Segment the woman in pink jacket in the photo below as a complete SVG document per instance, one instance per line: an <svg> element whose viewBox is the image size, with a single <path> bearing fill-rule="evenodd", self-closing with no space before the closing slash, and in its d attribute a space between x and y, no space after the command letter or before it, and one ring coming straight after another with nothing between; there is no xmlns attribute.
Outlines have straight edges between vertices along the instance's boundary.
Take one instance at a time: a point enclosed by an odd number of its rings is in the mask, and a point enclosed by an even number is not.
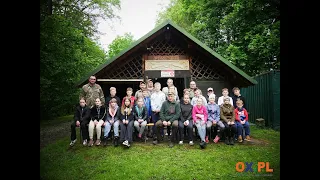
<svg viewBox="0 0 320 180"><path fill-rule="evenodd" d="M205 140L206 130L206 124L208 116L207 110L205 106L203 105L202 98L198 98L197 100L197 104L193 107L192 113L193 121L197 128L199 135L201 139L200 146L202 149L205 148L206 144Z"/></svg>

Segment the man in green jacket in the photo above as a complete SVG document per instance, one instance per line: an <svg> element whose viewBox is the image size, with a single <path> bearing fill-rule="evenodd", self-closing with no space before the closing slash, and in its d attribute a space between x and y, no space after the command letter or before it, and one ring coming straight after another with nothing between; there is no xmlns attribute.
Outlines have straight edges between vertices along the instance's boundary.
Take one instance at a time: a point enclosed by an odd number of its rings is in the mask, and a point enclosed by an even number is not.
<svg viewBox="0 0 320 180"><path fill-rule="evenodd" d="M168 95L168 100L167 100L164 102L163 102L159 115L160 115L160 119L156 122L155 127L156 125L156 137L154 137L154 139L153 144L157 144L160 139L160 130L165 126L170 127L168 126L172 126L172 130L173 130L171 137L171 142L170 140L169 147L172 148L173 146L173 142L176 138L178 127L178 120L180 116L181 109L180 108L180 103L177 103L175 100L175 95L173 92L169 92Z"/></svg>

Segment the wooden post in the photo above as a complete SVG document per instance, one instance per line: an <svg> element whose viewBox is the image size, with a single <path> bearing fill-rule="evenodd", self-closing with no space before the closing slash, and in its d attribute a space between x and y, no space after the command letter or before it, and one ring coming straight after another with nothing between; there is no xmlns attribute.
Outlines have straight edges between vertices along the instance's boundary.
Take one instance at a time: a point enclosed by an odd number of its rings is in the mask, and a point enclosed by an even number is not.
<svg viewBox="0 0 320 180"><path fill-rule="evenodd" d="M258 118L257 120L256 118L256 123L257 127L262 128L266 127L265 126L265 120L262 118Z"/></svg>

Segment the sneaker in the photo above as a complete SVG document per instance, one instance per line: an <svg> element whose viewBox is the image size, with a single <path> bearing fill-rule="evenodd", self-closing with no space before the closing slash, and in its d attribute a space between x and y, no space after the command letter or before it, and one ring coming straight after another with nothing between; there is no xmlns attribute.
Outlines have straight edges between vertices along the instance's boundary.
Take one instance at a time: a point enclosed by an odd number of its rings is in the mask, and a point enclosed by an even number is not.
<svg viewBox="0 0 320 180"><path fill-rule="evenodd" d="M229 137L225 137L225 144L229 145L230 144Z"/></svg>
<svg viewBox="0 0 320 180"><path fill-rule="evenodd" d="M154 145L157 145L158 143L157 139L156 141L155 139L153 142Z"/></svg>
<svg viewBox="0 0 320 180"><path fill-rule="evenodd" d="M205 141L201 141L200 144L200 148L203 149L205 148L206 144L206 142Z"/></svg>
<svg viewBox="0 0 320 180"><path fill-rule="evenodd" d="M130 147L130 143L128 142L126 146L129 148Z"/></svg>
<svg viewBox="0 0 320 180"><path fill-rule="evenodd" d="M93 139L90 139L88 146L90 147L93 146L93 142L94 144Z"/></svg>
<svg viewBox="0 0 320 180"><path fill-rule="evenodd" d="M107 137L104 137L103 140L103 146L107 146Z"/></svg>
<svg viewBox="0 0 320 180"><path fill-rule="evenodd" d="M220 139L219 135L218 137L217 135L214 140L213 139L214 143L218 143Z"/></svg>
<svg viewBox="0 0 320 180"><path fill-rule="evenodd" d="M99 139L97 139L95 143L96 146L99 146L101 144L101 140Z"/></svg>
<svg viewBox="0 0 320 180"><path fill-rule="evenodd" d="M172 148L174 145L171 141L169 144L169 148Z"/></svg>
<svg viewBox="0 0 320 180"><path fill-rule="evenodd" d="M239 143L243 142L242 137L243 136L239 135L238 140Z"/></svg>
<svg viewBox="0 0 320 180"><path fill-rule="evenodd" d="M234 138L230 138L230 145L234 145Z"/></svg>
<svg viewBox="0 0 320 180"><path fill-rule="evenodd" d="M209 141L208 136L205 137L205 142L208 143Z"/></svg>
<svg viewBox="0 0 320 180"><path fill-rule="evenodd" d="M75 142L76 144L77 139L76 139L72 141L71 141L69 145L72 146L74 146Z"/></svg>
<svg viewBox="0 0 320 180"><path fill-rule="evenodd" d="M87 146L87 140L86 138L83 142L83 146Z"/></svg>
<svg viewBox="0 0 320 180"><path fill-rule="evenodd" d="M126 146L128 146L128 141L126 139L122 144Z"/></svg>
<svg viewBox="0 0 320 180"><path fill-rule="evenodd" d="M182 145L183 143L183 141L179 141L179 144Z"/></svg>
<svg viewBox="0 0 320 180"><path fill-rule="evenodd" d="M117 135L114 140L114 145L116 148L119 144L119 137Z"/></svg>
<svg viewBox="0 0 320 180"><path fill-rule="evenodd" d="M189 145L193 146L194 144L192 140L191 142L190 140Z"/></svg>
<svg viewBox="0 0 320 180"><path fill-rule="evenodd" d="M251 139L249 135L248 134L244 140L249 141L251 141Z"/></svg>

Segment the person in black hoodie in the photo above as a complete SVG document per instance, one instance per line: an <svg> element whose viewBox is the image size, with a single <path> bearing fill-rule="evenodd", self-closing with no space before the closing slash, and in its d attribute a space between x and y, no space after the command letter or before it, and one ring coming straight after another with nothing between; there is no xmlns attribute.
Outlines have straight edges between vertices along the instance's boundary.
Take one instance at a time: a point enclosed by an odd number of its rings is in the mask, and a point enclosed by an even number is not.
<svg viewBox="0 0 320 180"><path fill-rule="evenodd" d="M89 123L89 136L90 140L88 145L89 147L93 146L93 139L94 129L96 129L97 139L95 144L98 146L101 142L100 138L101 136L101 127L104 123L104 121L106 114L106 107L103 105L101 105L101 101L100 98L96 98L95 102L95 106L92 107L90 111L90 117L91 119Z"/></svg>
<svg viewBox="0 0 320 180"><path fill-rule="evenodd" d="M115 98L117 100L117 104L120 109L121 105L121 102L119 97L117 96L116 95L116 88L114 87L110 87L110 96L106 97L105 104L106 102L106 107L110 106L109 105L110 100L113 98Z"/></svg>
<svg viewBox="0 0 320 180"><path fill-rule="evenodd" d="M70 146L72 146L75 144L76 140L76 127L80 127L81 129L83 139L83 145L86 146L87 144L87 140L89 135L88 133L88 129L87 125L89 122L90 114L90 110L86 104L85 100L83 98L79 100L79 105L76 106L74 117L74 121L71 125L71 141Z"/></svg>
<svg viewBox="0 0 320 180"><path fill-rule="evenodd" d="M128 147L130 147L130 143L132 143L132 138L133 122L134 117L132 109L131 98L125 97L124 102L121 107L121 115L120 120L123 120L121 121L120 122L120 127L121 131L120 136L120 142L122 142L122 144Z"/></svg>
<svg viewBox="0 0 320 180"><path fill-rule="evenodd" d="M183 144L184 134L184 128L187 127L188 131L189 141L189 145L194 145L193 140L193 128L192 111L193 107L190 103L190 99L189 94L184 94L183 102L184 103L180 104L181 109L181 113L179 121L179 127L180 137L179 144Z"/></svg>
<svg viewBox="0 0 320 180"><path fill-rule="evenodd" d="M111 126L113 126L114 136L114 146L118 146L119 140L119 122L121 113L120 110L120 106L117 105L117 100L114 98L112 98L109 102L109 106L107 109L107 113L105 122L104 139L103 145L105 146L107 141L107 138L111 129Z"/></svg>

